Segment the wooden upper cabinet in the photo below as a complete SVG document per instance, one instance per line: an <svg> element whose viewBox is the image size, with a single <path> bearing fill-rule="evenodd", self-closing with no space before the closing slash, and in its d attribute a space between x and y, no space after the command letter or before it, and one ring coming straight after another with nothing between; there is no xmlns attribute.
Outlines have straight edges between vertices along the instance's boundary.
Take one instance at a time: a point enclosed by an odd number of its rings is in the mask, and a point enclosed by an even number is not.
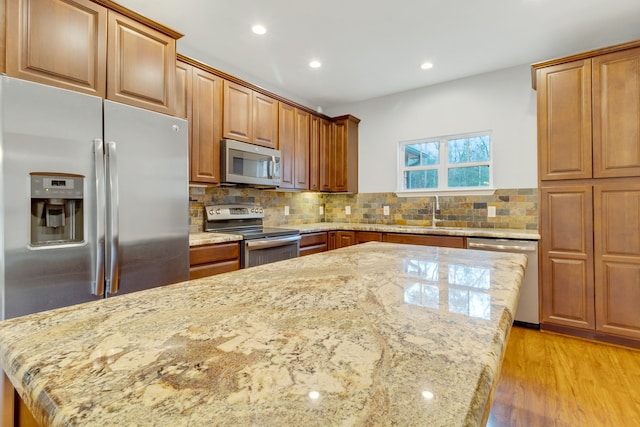
<svg viewBox="0 0 640 427"><path fill-rule="evenodd" d="M279 112L279 148L281 155L281 180L280 187L292 189L295 188L295 129L296 125L295 120L295 107L289 105L284 103L280 103Z"/></svg>
<svg viewBox="0 0 640 427"><path fill-rule="evenodd" d="M279 104L277 100L239 84L224 80L223 109L223 137L226 138L276 149L279 147L278 135L279 124L278 120Z"/></svg>
<svg viewBox="0 0 640 427"><path fill-rule="evenodd" d="M209 72L193 66L191 101L191 113L189 120L191 129L190 136L190 181L195 183L220 184L220 142L222 138L222 103L223 79Z"/></svg>
<svg viewBox="0 0 640 427"><path fill-rule="evenodd" d="M176 40L180 35L114 3L107 1L101 2L108 7L86 0L14 0L6 2L6 73L10 76L76 91L167 114L173 115L175 106ZM108 9L112 7L128 15Z"/></svg>
<svg viewBox="0 0 640 427"><path fill-rule="evenodd" d="M593 193L591 184L578 184L572 185L559 185L540 188L540 231L541 237L541 275L542 313L541 322L588 330L594 330L595 324L593 257Z"/></svg>
<svg viewBox="0 0 640 427"><path fill-rule="evenodd" d="M541 181L550 180L591 178L592 174L591 90L591 59L585 59L543 68L537 70L538 141L539 177Z"/></svg>
<svg viewBox="0 0 640 427"><path fill-rule="evenodd" d="M176 65L176 46L175 39L125 16L113 11L108 12L108 51L107 84L107 98L119 102L170 115L174 114L175 79Z"/></svg>
<svg viewBox="0 0 640 427"><path fill-rule="evenodd" d="M636 339L640 338L640 184L635 180L613 181L601 180L594 186L594 217L595 227L594 240L595 264L596 330L607 334Z"/></svg>
<svg viewBox="0 0 640 427"><path fill-rule="evenodd" d="M320 124L321 120L318 116L312 115L310 116L309 149L309 190L316 191L320 191Z"/></svg>
<svg viewBox="0 0 640 427"><path fill-rule="evenodd" d="M101 97L106 96L107 8L87 0L11 0L6 2L6 73L10 76L85 93Z"/></svg>
<svg viewBox="0 0 640 427"><path fill-rule="evenodd" d="M309 189L309 178L308 174L309 166L309 143L310 121L310 114L292 106L284 103L280 103L279 116L279 149L281 153L281 188L296 189Z"/></svg>
<svg viewBox="0 0 640 427"><path fill-rule="evenodd" d="M6 19L7 13L6 0L0 0L0 72L6 73Z"/></svg>
<svg viewBox="0 0 640 427"><path fill-rule="evenodd" d="M191 96L192 70L192 66L181 61L177 61L176 66L176 86L175 109L175 116L182 118L187 119L190 113L189 110L191 106L190 98Z"/></svg>
<svg viewBox="0 0 640 427"><path fill-rule="evenodd" d="M278 149L278 121L279 103L272 98L255 91L253 93L253 116L252 120L253 128L254 143L263 146L275 149Z"/></svg>
<svg viewBox="0 0 640 427"><path fill-rule="evenodd" d="M310 137L310 120L311 116L309 113L296 108L295 111L295 127L294 150L294 183L296 189L309 189L309 159Z"/></svg>
<svg viewBox="0 0 640 427"><path fill-rule="evenodd" d="M593 108L594 178L615 177L640 176L640 48L636 48L593 57Z"/></svg>
<svg viewBox="0 0 640 427"><path fill-rule="evenodd" d="M347 175L348 163L347 146L348 142L347 127L347 123L344 121L340 121L335 123L333 135L332 147L332 154L333 182L332 191L341 192L347 191L348 183Z"/></svg>
<svg viewBox="0 0 640 427"><path fill-rule="evenodd" d="M249 143L253 143L253 91L241 85L225 80L223 88L223 137Z"/></svg>
<svg viewBox="0 0 640 427"><path fill-rule="evenodd" d="M320 125L319 148L319 161L320 191L332 191L334 187L334 166L335 160L333 155L334 151L333 136L335 127L333 123L325 119L320 119Z"/></svg>
<svg viewBox="0 0 640 427"><path fill-rule="evenodd" d="M352 116L337 117L329 127L321 122L320 143L320 161L321 165L320 176L320 187L322 191L343 192L357 193L358 189L358 127L359 119Z"/></svg>

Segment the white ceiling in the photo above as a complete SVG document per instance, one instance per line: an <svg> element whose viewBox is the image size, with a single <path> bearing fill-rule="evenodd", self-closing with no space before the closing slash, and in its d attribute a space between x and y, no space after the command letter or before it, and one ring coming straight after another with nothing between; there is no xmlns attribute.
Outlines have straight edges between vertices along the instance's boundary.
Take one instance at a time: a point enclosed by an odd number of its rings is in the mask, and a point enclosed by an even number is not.
<svg viewBox="0 0 640 427"><path fill-rule="evenodd" d="M550 59L640 38L640 0L179 0L115 0L120 4L184 34L178 42L178 52L313 108L334 106L377 97L481 73ZM265 36L257 36L249 30L256 23L262 23L269 30ZM310 69L307 63L315 57L323 62L322 69ZM435 65L431 70L421 70L418 65L428 60Z"/></svg>

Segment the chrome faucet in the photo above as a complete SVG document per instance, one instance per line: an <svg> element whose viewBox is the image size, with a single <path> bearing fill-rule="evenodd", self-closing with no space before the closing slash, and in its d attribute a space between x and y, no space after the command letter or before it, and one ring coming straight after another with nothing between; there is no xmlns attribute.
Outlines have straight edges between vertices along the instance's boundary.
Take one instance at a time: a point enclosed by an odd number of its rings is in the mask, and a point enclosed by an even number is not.
<svg viewBox="0 0 640 427"><path fill-rule="evenodd" d="M436 227L438 222L442 222L444 220L440 219L436 219L436 214L439 213L440 209L439 199L437 193L433 196L435 197L435 201L432 205L432 218L431 227Z"/></svg>

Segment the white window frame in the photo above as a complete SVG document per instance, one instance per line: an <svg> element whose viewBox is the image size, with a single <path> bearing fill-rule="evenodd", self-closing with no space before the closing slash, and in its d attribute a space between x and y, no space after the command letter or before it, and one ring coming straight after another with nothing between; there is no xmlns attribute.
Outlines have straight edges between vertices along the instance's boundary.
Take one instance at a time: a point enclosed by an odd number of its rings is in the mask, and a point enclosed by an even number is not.
<svg viewBox="0 0 640 427"><path fill-rule="evenodd" d="M398 145L397 158L398 171L397 178L397 188L396 195L403 197L419 197L440 194L489 195L495 193L494 182L494 168L493 164L494 154L491 131L481 131L469 133L446 135L435 137L412 140L400 141ZM448 169L450 165L448 162L448 146L447 142L451 140L469 138L478 136L489 136L490 152L490 156L489 161L463 163L456 163L454 167L459 167L485 165L489 165L489 186L483 187L448 187ZM433 142L439 142L440 146L439 153L439 165L405 167L404 147L408 145ZM438 169L438 188L412 189L404 189L404 178L405 172L415 170L428 170L431 169Z"/></svg>

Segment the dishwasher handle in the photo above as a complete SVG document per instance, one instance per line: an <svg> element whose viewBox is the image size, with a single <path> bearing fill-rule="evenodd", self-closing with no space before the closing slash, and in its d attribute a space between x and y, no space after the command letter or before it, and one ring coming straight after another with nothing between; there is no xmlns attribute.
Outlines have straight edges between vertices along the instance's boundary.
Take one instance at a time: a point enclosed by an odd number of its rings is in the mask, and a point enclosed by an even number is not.
<svg viewBox="0 0 640 427"><path fill-rule="evenodd" d="M474 249L494 251L501 251L524 252L536 252L536 244L527 244L523 242L522 244L509 244L487 243L476 242L469 240L467 244L467 249Z"/></svg>

